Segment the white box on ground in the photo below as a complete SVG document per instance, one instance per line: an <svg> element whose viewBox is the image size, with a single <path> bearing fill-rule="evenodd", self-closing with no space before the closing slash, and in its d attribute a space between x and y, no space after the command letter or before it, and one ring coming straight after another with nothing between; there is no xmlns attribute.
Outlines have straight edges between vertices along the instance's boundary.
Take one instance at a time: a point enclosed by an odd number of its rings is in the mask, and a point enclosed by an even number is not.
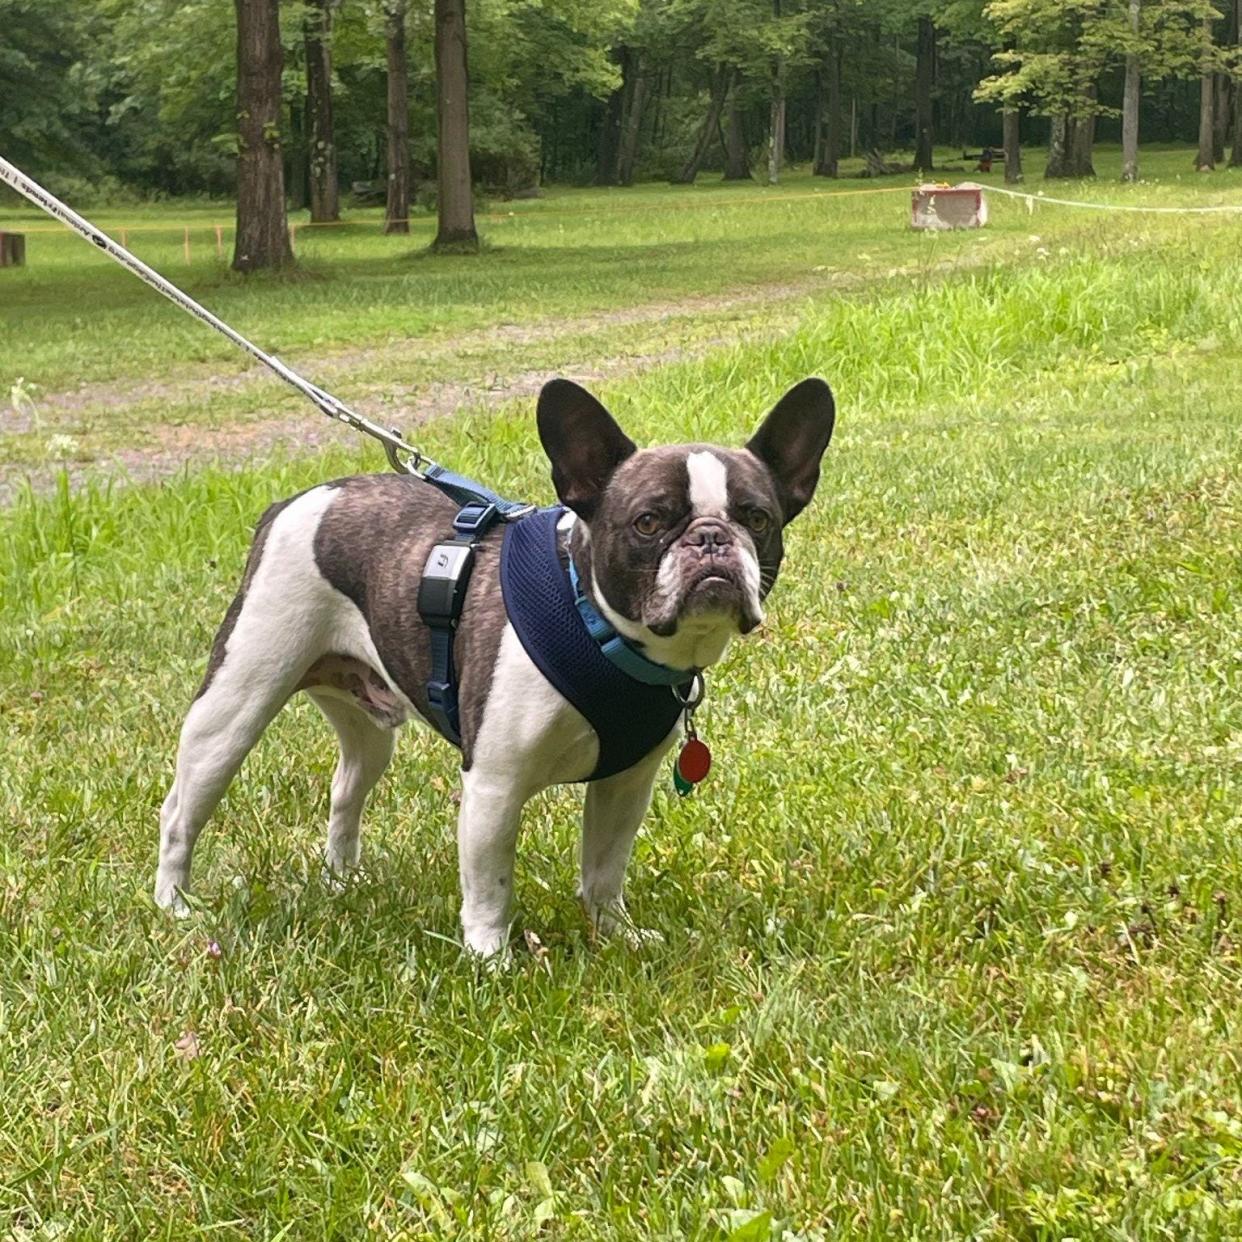
<svg viewBox="0 0 1242 1242"><path fill-rule="evenodd" d="M911 227L917 229L938 229L979 228L987 224L988 208L983 186L977 183L965 182L955 186L931 183L921 185L912 190Z"/></svg>

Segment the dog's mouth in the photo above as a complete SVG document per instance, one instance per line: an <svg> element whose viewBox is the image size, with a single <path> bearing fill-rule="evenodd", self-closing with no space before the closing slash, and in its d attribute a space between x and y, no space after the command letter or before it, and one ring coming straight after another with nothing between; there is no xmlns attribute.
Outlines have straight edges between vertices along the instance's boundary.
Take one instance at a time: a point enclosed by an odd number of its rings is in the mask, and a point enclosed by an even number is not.
<svg viewBox="0 0 1242 1242"><path fill-rule="evenodd" d="M740 610L743 598L743 588L738 576L724 566L713 566L704 569L695 575L685 586L682 593L682 611L692 613L698 613L717 610L731 613Z"/></svg>
<svg viewBox="0 0 1242 1242"><path fill-rule="evenodd" d="M733 567L723 564L709 564L690 577L684 588L684 595L688 597L703 590L716 590L722 587L737 589L741 588L737 573Z"/></svg>

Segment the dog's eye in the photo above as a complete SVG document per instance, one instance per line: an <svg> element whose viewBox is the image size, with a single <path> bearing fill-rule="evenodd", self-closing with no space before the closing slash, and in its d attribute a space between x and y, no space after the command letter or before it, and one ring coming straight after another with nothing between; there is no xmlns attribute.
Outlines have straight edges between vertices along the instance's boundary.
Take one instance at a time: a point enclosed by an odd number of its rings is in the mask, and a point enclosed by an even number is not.
<svg viewBox="0 0 1242 1242"><path fill-rule="evenodd" d="M660 520L655 514L648 512L640 515L635 520L633 524L638 533L644 536L652 536L660 530Z"/></svg>
<svg viewBox="0 0 1242 1242"><path fill-rule="evenodd" d="M744 518L745 523L750 530L756 533L763 533L769 528L771 521L770 515L764 510L757 508L752 508L747 511Z"/></svg>

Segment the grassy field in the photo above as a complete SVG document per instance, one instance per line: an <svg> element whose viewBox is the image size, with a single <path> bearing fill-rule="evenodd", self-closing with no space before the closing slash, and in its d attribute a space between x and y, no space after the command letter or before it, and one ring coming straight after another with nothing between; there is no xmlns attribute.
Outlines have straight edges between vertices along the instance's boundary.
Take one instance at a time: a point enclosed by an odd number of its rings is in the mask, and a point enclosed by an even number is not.
<svg viewBox="0 0 1242 1242"><path fill-rule="evenodd" d="M388 238L316 240L311 279L251 286L195 265L190 287L289 357L334 364L334 389L384 403L379 368L404 360L419 385L643 353L601 390L636 439L742 439L783 387L812 372L832 380L841 410L819 498L797 525L764 633L734 647L700 718L718 765L693 800L660 790L631 870L631 910L667 940L640 953L591 945L572 894L578 790L557 790L532 803L518 852L518 918L545 946L497 976L477 972L457 947L452 751L411 732L369 808L362 875L341 894L326 892L317 872L335 744L309 704L291 705L259 746L200 842L195 914L174 924L150 904L158 806L170 777L177 728L238 575L252 522L272 499L381 459L354 442L179 470L158 485L124 486L86 461L49 490L19 486L0 516L0 963L0 1237L423 1238L1233 1238L1242 1234L1242 524L1242 220L1063 214L1000 204L991 230L929 239L902 230L903 195L763 204L767 189L641 189L614 215L615 195L567 192L521 207L490 255L458 265L405 252L395 272ZM209 335L69 243L30 264L0 308L46 420L0 443L21 464L53 433L100 437L109 383L123 427L136 407L170 414L224 358ZM430 450L514 495L551 498L528 399L474 404L419 429ZM1238 178L1172 179L1191 159L1181 150L1149 156L1153 185L1074 187L1073 197L1168 204L1242 200ZM259 387L216 390L198 428L266 417ZM519 359L468 334L500 319L535 334ZM96 406L57 405L78 376L100 385ZM651 317L610 324L607 314L647 306ZM71 344L58 331L78 316L91 328Z"/></svg>

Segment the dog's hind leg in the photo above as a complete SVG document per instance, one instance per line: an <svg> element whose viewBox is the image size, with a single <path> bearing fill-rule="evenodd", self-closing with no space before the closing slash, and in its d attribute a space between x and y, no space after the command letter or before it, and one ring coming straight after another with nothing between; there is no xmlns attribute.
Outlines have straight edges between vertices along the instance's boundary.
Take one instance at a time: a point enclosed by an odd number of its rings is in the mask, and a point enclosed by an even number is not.
<svg viewBox="0 0 1242 1242"><path fill-rule="evenodd" d="M154 896L158 905L184 913L182 894L188 887L193 850L199 833L257 739L297 687L310 665L320 656L329 637L324 631L325 604L334 594L315 566L312 543L317 523L332 495L325 489L316 489L268 511L259 523L241 588L215 638L207 675L182 727L174 783L162 807L159 857Z"/></svg>
<svg viewBox="0 0 1242 1242"><path fill-rule="evenodd" d="M296 685L296 673L291 678L275 679L262 686L247 685L243 696L232 692L218 680L194 702L182 728L174 782L161 810L159 860L154 893L157 904L181 914L187 910L181 895L188 887L193 852L198 835L228 787L244 759Z"/></svg>
<svg viewBox="0 0 1242 1242"><path fill-rule="evenodd" d="M330 812L325 860L329 871L336 876L342 876L358 865L360 854L360 831L363 808L371 790L387 768L394 750L395 730L378 725L364 710L319 691L310 690L308 694L335 730L340 744L340 758L332 781Z"/></svg>

